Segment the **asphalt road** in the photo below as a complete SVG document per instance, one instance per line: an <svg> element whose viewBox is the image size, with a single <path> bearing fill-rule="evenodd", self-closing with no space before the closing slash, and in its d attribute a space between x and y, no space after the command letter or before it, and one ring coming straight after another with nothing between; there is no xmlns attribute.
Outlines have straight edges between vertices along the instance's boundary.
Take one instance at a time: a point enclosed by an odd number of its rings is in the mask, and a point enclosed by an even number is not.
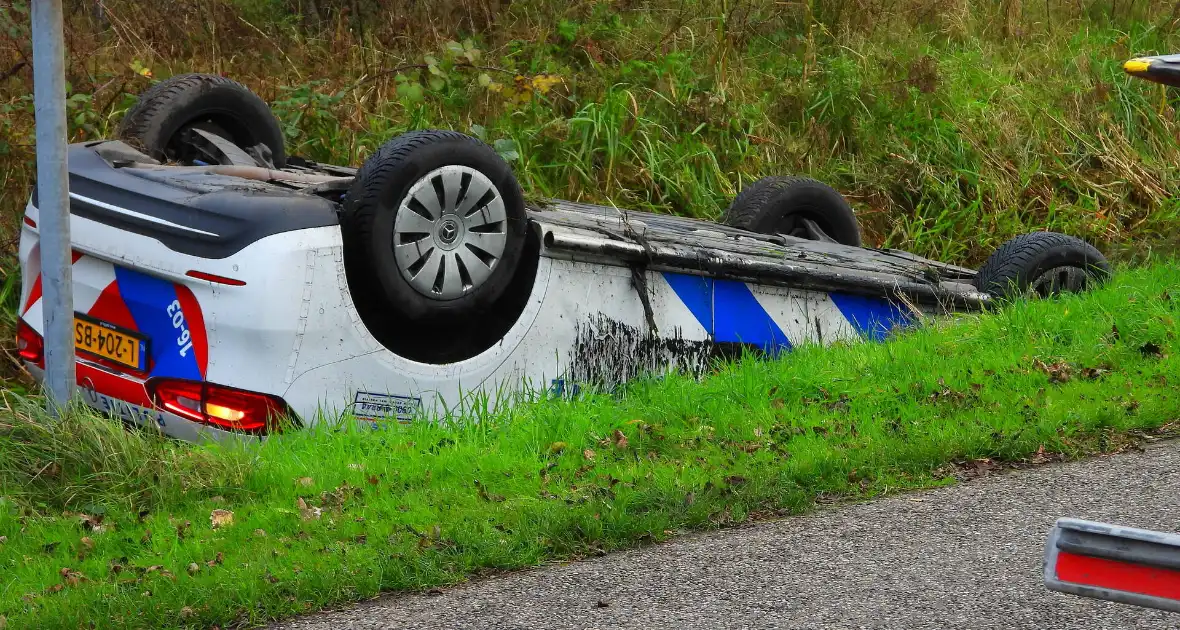
<svg viewBox="0 0 1180 630"><path fill-rule="evenodd" d="M1180 615L1050 593L1043 588L1041 564L1045 537L1058 516L1069 516L1149 529L1180 531L1180 442L1165 442L1136 453L996 475L953 487L829 509L811 515L685 538L659 546L476 582L435 595L391 596L344 610L299 619L272 626L280 629L508 628L533 629L678 628L896 628L905 630L975 628L1085 629L1180 629Z"/></svg>

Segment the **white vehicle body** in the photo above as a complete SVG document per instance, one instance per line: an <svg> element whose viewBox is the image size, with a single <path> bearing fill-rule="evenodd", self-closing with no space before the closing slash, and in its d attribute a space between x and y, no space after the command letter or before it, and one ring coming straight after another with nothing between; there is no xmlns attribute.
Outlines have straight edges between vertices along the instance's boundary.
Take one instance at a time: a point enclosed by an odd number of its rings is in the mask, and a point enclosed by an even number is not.
<svg viewBox="0 0 1180 630"><path fill-rule="evenodd" d="M949 296L977 305L987 300L965 280L928 284L941 293L925 303L885 290L823 290L805 279L809 269L802 263L763 283L749 277L758 268L736 263L716 272L675 264L674 248L646 241L641 249L653 263L637 266L630 242L604 238L561 218L577 215L578 206L552 214L536 212L532 225L539 243L535 277L517 319L491 347L465 360L441 364L410 360L382 345L360 319L346 273L341 228L335 224L275 231L228 254L213 257L180 251L158 238L97 219L77 208L103 212L139 226L212 239L216 230L165 219L124 200L112 200L72 180L73 300L78 316L138 336L144 356L142 370L131 370L80 350L76 368L83 400L92 407L185 439L231 435L231 431L173 413L153 399L146 384L154 378L219 384L281 398L304 425L347 414L374 424L465 413L472 405L488 405L521 391L568 393L585 384L615 386L642 372L675 369L699 370L720 350L734 343L775 353L803 344L881 338L894 328L909 325L920 311L935 313L951 307ZM28 205L20 243L22 327L40 336L43 330L39 254L38 211L34 200ZM710 224L682 220L676 226L690 238L736 238L708 231ZM624 213L600 208L581 219L636 227ZM813 243L799 257L814 264L832 244ZM875 252L916 268L938 264L906 255ZM31 354L28 367L39 376L42 368ZM970 274L969 270L940 266L944 273ZM917 270L905 282L923 284Z"/></svg>

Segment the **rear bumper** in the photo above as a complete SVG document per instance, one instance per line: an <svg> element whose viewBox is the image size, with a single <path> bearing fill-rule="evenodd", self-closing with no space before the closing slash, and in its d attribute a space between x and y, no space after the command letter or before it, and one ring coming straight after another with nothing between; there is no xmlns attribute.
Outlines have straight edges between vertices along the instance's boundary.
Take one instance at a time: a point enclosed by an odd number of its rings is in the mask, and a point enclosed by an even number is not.
<svg viewBox="0 0 1180 630"><path fill-rule="evenodd" d="M82 358L77 358L76 365L78 391L75 392L77 400L92 410L132 425L150 429L155 429L172 438L193 442L212 441L257 441L260 437L226 431L194 422L172 413L155 408L147 397L144 381L117 374ZM44 370L37 365L25 362L25 366L39 383L44 380Z"/></svg>

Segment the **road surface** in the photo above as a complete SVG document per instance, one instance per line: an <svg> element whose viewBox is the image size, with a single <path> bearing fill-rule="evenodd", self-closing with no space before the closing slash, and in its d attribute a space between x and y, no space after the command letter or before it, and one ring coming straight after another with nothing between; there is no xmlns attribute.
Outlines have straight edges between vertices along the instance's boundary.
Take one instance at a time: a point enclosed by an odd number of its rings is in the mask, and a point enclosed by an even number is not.
<svg viewBox="0 0 1180 630"><path fill-rule="evenodd" d="M275 624L275 630L308 630L486 628L490 629L723 628L891 629L1026 628L1040 630L1153 629L1180 628L1180 616L1048 592L1041 581L1044 539L1058 516L1068 516L1149 529L1180 531L1180 442L1170 441L1150 446L1147 451L995 475L957 486L827 509L810 515L679 539L670 543L566 565L528 571L453 588L440 595L395 595L343 610Z"/></svg>

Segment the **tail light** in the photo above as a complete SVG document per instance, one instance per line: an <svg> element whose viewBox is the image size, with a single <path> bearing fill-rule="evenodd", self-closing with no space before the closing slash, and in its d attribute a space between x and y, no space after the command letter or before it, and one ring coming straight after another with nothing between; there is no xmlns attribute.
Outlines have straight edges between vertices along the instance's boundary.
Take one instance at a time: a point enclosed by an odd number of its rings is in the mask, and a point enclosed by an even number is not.
<svg viewBox="0 0 1180 630"><path fill-rule="evenodd" d="M25 361L36 364L40 367L44 368L44 344L42 336L38 333L26 322L22 319L18 320L17 340L18 354Z"/></svg>
<svg viewBox="0 0 1180 630"><path fill-rule="evenodd" d="M154 404L161 409L193 421L226 430L256 434L264 434L279 431L282 419L292 415L289 406L279 397L198 381L164 378L149 379L145 385Z"/></svg>

